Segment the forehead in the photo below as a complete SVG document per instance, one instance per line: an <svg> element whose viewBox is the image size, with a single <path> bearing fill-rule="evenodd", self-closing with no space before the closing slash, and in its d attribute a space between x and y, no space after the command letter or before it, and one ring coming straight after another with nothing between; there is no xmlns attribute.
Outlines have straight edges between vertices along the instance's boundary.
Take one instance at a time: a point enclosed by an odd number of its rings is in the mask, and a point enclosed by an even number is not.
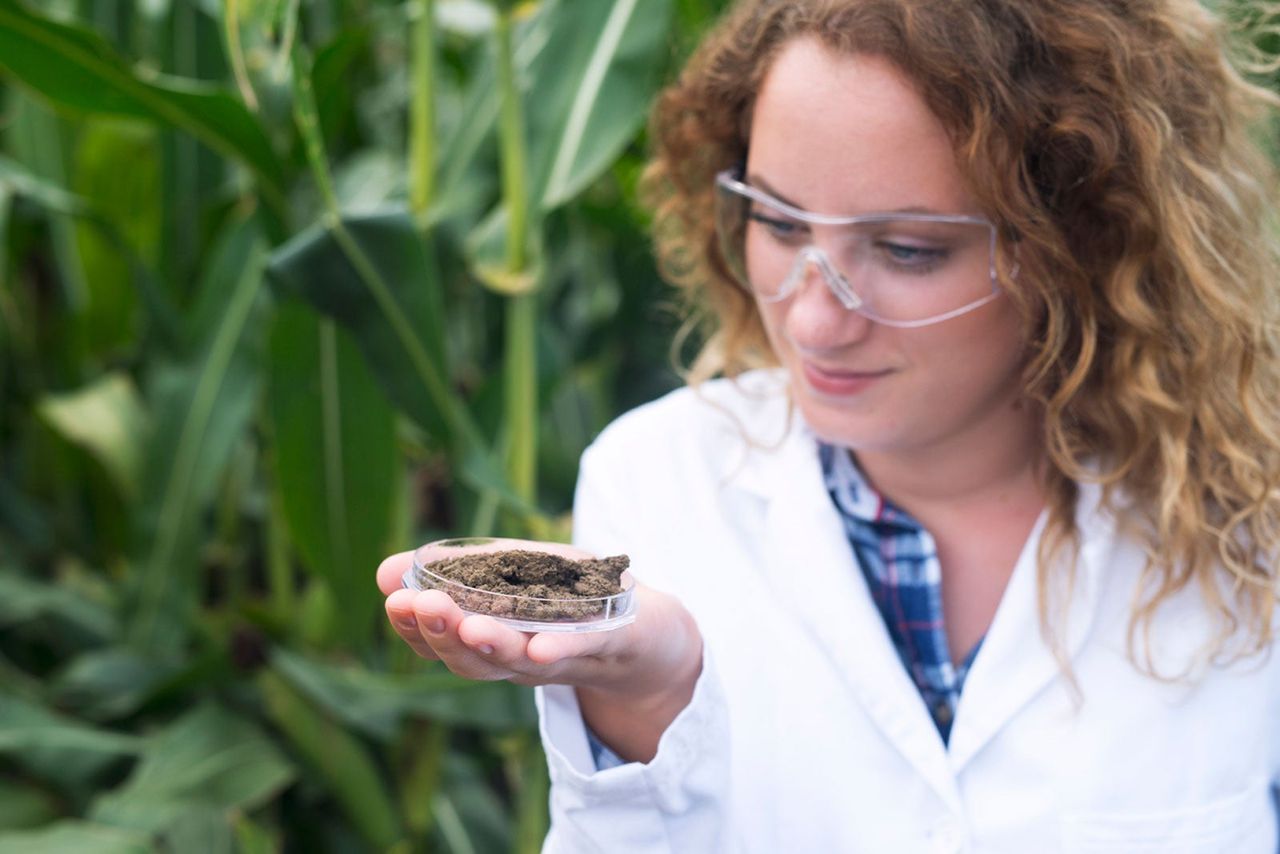
<svg viewBox="0 0 1280 854"><path fill-rule="evenodd" d="M783 48L765 75L753 112L746 174L763 178L780 193L806 209L828 213L852 213L922 207L948 213L978 213L964 185L947 132L910 83L891 63L876 56L838 54L812 38L797 39Z"/></svg>

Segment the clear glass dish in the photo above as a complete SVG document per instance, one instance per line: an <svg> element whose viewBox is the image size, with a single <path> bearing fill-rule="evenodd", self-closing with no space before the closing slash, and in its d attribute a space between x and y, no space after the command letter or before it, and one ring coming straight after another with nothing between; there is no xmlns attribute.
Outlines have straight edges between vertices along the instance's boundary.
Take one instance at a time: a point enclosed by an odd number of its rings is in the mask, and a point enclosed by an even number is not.
<svg viewBox="0 0 1280 854"><path fill-rule="evenodd" d="M635 618L635 582L629 571L623 571L620 580L622 591L606 597L553 599L500 593L468 586L427 569L430 563L462 555L506 550L539 551L576 559L585 555L569 546L508 538L453 538L428 543L415 550L411 566L402 577L403 587L416 590L440 590L448 594L464 612L489 615L501 623L526 632L586 632L612 630L633 622Z"/></svg>

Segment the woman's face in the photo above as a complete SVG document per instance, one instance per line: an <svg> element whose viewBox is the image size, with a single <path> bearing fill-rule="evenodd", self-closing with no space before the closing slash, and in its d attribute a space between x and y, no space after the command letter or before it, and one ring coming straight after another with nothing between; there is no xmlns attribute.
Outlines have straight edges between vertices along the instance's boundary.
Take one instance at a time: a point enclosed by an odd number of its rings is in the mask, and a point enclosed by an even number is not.
<svg viewBox="0 0 1280 854"><path fill-rule="evenodd" d="M868 453L897 453L972 446L966 439L1007 436L1010 424L1027 419L1026 408L1019 406L1024 339L1016 309L1004 296L960 316L928 326L905 328L883 325L843 306L812 263L797 288L780 302L757 302L774 352L789 374L793 395L808 424L822 439ZM800 39L783 48L767 75L755 106L744 181L807 211L848 215L908 210L981 216L966 188L945 130L903 76L890 64L876 57L839 55L814 40ZM989 268L972 264L973 276L989 276Z"/></svg>

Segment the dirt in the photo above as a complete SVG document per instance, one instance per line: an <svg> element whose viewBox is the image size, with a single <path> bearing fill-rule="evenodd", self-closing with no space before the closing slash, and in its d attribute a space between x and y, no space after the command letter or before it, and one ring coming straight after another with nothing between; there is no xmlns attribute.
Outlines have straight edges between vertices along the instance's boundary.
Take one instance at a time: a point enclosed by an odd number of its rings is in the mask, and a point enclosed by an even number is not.
<svg viewBox="0 0 1280 854"><path fill-rule="evenodd" d="M599 599L623 592L619 576L629 565L629 556L621 555L599 559L574 560L557 555L527 550L506 550L464 555L428 563L425 568L436 574L470 587L496 593L529 598L523 600L498 598L464 592L451 594L459 606L467 611L542 621L576 621L604 617L605 603L597 601L571 601ZM570 600L566 601L527 601L536 600Z"/></svg>

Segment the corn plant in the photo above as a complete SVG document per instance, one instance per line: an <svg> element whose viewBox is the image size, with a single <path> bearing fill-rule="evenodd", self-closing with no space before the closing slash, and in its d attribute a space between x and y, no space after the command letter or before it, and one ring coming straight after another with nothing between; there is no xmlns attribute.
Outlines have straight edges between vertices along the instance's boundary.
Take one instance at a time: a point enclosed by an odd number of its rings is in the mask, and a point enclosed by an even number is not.
<svg viewBox="0 0 1280 854"><path fill-rule="evenodd" d="M578 453L611 416L676 384L665 354L673 323L650 259L635 195L646 109L655 88L720 3L665 0L409 0L62 0L0 3L0 851L536 851L546 830L546 782L527 689L465 682L409 654L384 628L372 572L383 555L447 533L565 537Z"/></svg>

